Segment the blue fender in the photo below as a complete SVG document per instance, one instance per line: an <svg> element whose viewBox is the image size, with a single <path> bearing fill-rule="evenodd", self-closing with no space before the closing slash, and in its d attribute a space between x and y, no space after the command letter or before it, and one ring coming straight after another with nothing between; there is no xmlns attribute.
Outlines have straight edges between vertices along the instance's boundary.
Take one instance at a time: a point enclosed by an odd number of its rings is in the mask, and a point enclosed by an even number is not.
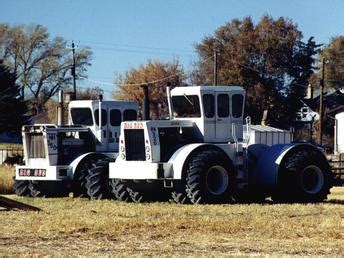
<svg viewBox="0 0 344 258"><path fill-rule="evenodd" d="M283 162L286 157L295 152L300 150L309 149L316 151L322 154L322 156L326 161L326 158L320 150L313 145L306 143L295 143L291 144L282 144L274 145L263 150L257 158L256 163L253 168L249 175L249 183L258 186L276 186L278 183L278 177L279 171L283 166Z"/></svg>

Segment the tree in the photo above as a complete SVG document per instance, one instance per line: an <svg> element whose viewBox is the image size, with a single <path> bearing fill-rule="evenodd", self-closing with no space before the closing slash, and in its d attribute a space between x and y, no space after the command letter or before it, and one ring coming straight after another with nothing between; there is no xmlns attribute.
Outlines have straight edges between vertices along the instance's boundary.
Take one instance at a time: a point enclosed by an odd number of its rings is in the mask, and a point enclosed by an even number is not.
<svg viewBox="0 0 344 258"><path fill-rule="evenodd" d="M96 86L94 87L88 87L85 89L79 89L77 92L77 99L80 100L97 100L99 99L99 95L103 95L104 92L103 91L100 87Z"/></svg>
<svg viewBox="0 0 344 258"><path fill-rule="evenodd" d="M331 88L338 89L344 86L344 36L339 36L333 38L328 46L324 47L320 54L320 56L318 64L320 68L319 72L316 77L318 82L321 78L322 70L322 63L324 58L326 63L325 68L325 88Z"/></svg>
<svg viewBox="0 0 344 258"><path fill-rule="evenodd" d="M314 57L318 47L311 37L306 43L301 41L303 35L290 20L282 18L275 20L268 16L264 16L256 26L248 16L242 20L235 19L216 30L214 35L205 37L200 44L195 45L199 56L199 61L196 65L196 69L192 74L192 80L194 84L212 84L213 78L213 56L215 51L219 52L218 61L218 80L221 85L242 85L246 91L246 113L251 116L254 123L260 122L264 110L268 110L268 122L272 125L282 127L289 127L294 120L297 111L300 106L299 99L304 96L309 77L313 72Z"/></svg>
<svg viewBox="0 0 344 258"><path fill-rule="evenodd" d="M58 102L56 99L52 98L45 103L43 111L39 115L35 117L36 121L36 123L47 123L56 124L57 122L57 112ZM96 86L94 87L88 87L84 89L80 88L77 89L77 100L98 100L100 94L103 94L103 90ZM64 122L68 124L68 105L66 102L66 91L64 94Z"/></svg>
<svg viewBox="0 0 344 258"><path fill-rule="evenodd" d="M185 75L183 70L178 61L171 63L164 63L162 62L149 60L147 64L141 66L137 69L133 68L126 72L124 76L120 76L117 80L118 90L113 95L114 99L125 100L132 100L137 101L140 106L143 98L143 91L141 87L143 85L148 84L150 101L154 111L152 111L152 118L157 118L168 115L168 108L166 94L166 87L168 82L172 87L184 85Z"/></svg>
<svg viewBox="0 0 344 258"><path fill-rule="evenodd" d="M15 74L10 72L8 68L4 65L2 60L0 60L0 111L0 131L20 131L21 127L23 124L24 120L23 116L26 111L26 106L20 97L20 89L15 83L16 78Z"/></svg>
<svg viewBox="0 0 344 258"><path fill-rule="evenodd" d="M47 29L40 25L18 26L10 27L4 24L0 24L0 53L3 57L5 65L6 63L16 75L16 82L22 89L22 96L25 88L28 91L27 96L32 99L33 106L39 113L43 108L44 104L62 88L65 88L71 85L72 79L70 71L72 66L72 57L71 50L68 49L66 41L62 37L57 37L50 39ZM88 65L90 65L89 61L91 56L91 50L82 48L75 52L76 66L76 75L80 78Z"/></svg>

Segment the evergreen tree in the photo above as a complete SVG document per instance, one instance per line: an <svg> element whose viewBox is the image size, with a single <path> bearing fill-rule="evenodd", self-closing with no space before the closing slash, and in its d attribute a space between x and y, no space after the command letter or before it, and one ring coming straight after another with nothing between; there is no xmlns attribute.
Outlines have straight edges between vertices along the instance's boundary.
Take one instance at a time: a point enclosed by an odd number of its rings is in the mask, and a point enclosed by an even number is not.
<svg viewBox="0 0 344 258"><path fill-rule="evenodd" d="M15 84L16 79L16 75L10 72L10 70L4 65L2 60L0 60L0 131L20 131L21 127L24 122L23 116L26 111L26 105L20 96L20 87Z"/></svg>

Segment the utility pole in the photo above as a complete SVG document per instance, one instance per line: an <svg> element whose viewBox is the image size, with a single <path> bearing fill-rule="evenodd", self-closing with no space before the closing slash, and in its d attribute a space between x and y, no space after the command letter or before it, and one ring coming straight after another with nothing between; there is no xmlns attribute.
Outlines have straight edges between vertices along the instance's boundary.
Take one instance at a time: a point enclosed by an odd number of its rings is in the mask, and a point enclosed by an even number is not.
<svg viewBox="0 0 344 258"><path fill-rule="evenodd" d="M75 46L74 42L72 42L72 46L73 62L72 68L73 84L73 98L75 101L76 97L76 70L75 53Z"/></svg>
<svg viewBox="0 0 344 258"><path fill-rule="evenodd" d="M320 81L320 103L319 112L320 117L319 132L319 144L322 145L323 139L323 119L324 113L323 100L324 90L324 86L325 72L324 74L325 69L325 65L326 61L325 58L323 58L322 63L322 77Z"/></svg>
<svg viewBox="0 0 344 258"><path fill-rule="evenodd" d="M213 84L215 87L218 83L218 50L214 50L214 77L213 75L214 79Z"/></svg>

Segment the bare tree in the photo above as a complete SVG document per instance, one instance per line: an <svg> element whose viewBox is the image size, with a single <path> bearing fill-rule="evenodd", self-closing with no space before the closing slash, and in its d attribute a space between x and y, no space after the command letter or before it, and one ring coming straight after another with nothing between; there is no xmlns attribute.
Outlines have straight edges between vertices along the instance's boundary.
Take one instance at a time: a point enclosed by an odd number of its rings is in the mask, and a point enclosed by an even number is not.
<svg viewBox="0 0 344 258"><path fill-rule="evenodd" d="M4 63L11 68L16 75L16 83L22 87L22 97L24 97L24 88L25 90L25 96L31 99L33 107L38 111L42 110L45 103L62 88L66 88L71 85L72 81L71 73L70 73L73 62L71 51L67 46L67 42L62 37L49 38L49 34L46 28L40 25L18 26L10 27L4 24L0 24L0 55L4 59ZM79 78L86 71L86 67L90 65L91 52L88 48L77 49L75 54L76 66L76 74Z"/></svg>

